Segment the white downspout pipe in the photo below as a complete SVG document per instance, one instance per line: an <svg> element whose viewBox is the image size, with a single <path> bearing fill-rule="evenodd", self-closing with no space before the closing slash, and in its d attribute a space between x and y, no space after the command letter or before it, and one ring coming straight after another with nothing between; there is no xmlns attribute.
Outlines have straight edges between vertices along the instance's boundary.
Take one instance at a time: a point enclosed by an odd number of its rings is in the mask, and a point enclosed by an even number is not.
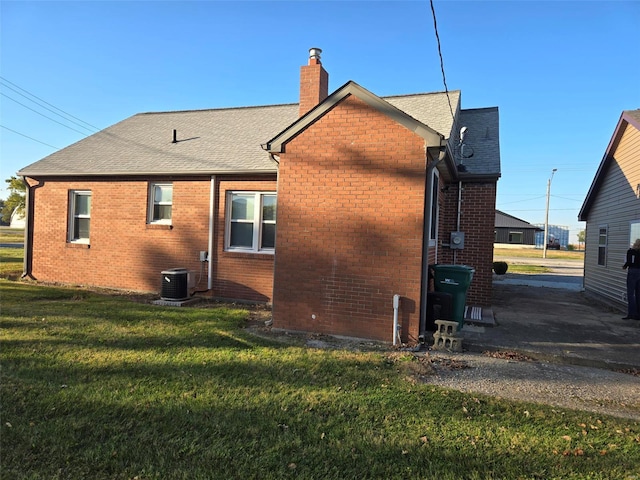
<svg viewBox="0 0 640 480"><path fill-rule="evenodd" d="M401 343L399 323L398 322L398 316L400 300L400 295L396 294L393 297L393 346L395 346L399 343Z"/></svg>
<svg viewBox="0 0 640 480"><path fill-rule="evenodd" d="M213 255L215 227L215 218L216 200L215 196L216 192L216 176L212 174L210 183L209 226L208 251L207 258L208 263L207 282L207 289L212 291L213 273L212 262L211 260Z"/></svg>

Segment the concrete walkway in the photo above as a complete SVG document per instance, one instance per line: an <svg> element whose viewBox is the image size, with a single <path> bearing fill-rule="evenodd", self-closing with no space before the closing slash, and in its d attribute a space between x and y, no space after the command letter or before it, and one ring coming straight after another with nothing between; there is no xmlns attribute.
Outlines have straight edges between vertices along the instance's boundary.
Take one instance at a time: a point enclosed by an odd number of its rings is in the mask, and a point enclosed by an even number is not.
<svg viewBox="0 0 640 480"><path fill-rule="evenodd" d="M624 314L589 299L582 291L582 263L570 262L574 265L554 265L551 274L535 275L507 274L502 276L494 275L494 289L492 309L496 326L490 327L467 325L462 329L464 348L473 351L496 350L509 350L525 354L540 360L602 368L640 371L640 321L621 319ZM540 264L541 258L534 263Z"/></svg>

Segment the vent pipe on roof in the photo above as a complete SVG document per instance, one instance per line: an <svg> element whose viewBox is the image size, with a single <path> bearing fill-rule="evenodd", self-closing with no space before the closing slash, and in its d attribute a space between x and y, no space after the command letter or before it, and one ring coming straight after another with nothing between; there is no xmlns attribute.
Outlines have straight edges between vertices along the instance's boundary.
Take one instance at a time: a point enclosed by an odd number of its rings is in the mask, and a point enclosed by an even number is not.
<svg viewBox="0 0 640 480"><path fill-rule="evenodd" d="M173 138L172 143L177 143L177 130L175 129L173 129Z"/></svg>

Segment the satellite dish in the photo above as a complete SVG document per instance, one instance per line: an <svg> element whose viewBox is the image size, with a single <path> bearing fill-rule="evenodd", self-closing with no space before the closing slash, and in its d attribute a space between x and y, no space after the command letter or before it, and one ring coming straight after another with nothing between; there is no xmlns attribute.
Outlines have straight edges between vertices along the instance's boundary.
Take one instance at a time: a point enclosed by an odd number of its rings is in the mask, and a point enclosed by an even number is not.
<svg viewBox="0 0 640 480"><path fill-rule="evenodd" d="M460 150L460 154L462 158L469 158L473 157L474 153L474 151L472 147L463 143L461 146Z"/></svg>

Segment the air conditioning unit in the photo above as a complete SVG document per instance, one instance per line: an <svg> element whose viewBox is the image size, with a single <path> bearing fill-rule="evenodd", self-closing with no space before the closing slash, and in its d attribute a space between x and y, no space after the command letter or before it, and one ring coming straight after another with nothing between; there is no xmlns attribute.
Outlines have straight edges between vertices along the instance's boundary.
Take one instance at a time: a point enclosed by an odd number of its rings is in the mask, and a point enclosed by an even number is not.
<svg viewBox="0 0 640 480"><path fill-rule="evenodd" d="M185 300L189 298L188 292L189 276L188 270L184 268L173 268L161 272L162 276L161 299L171 301L178 301Z"/></svg>

